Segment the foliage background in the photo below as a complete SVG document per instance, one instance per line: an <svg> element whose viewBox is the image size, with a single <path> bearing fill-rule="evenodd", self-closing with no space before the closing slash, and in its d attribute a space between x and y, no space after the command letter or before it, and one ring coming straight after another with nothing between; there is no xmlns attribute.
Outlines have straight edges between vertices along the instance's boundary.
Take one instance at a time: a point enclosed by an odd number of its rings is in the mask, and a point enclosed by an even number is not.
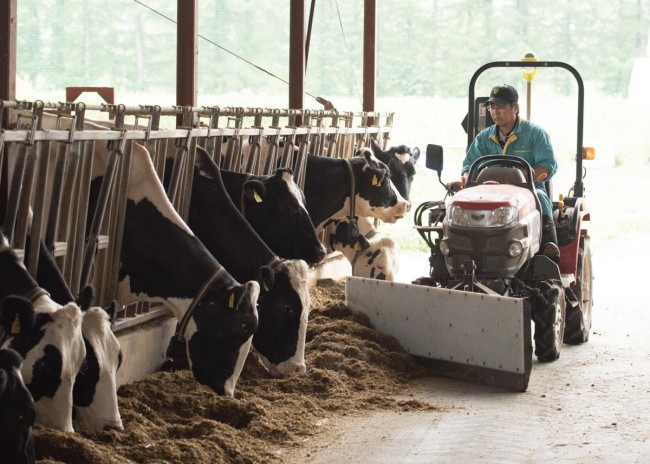
<svg viewBox="0 0 650 464"><path fill-rule="evenodd" d="M498 60L518 60L530 51L540 59L569 62L581 73L587 91L585 106L585 144L597 146L598 166L608 169L615 166L636 172L650 160L650 91L645 83L650 69L650 0L403 0L397 1L377 0L377 110L396 112L392 143L420 147L423 153L428 142L445 146L445 181L456 177L465 150L466 136L460 124L467 111L467 90L470 77L483 63ZM18 99L65 100L65 86L114 86L118 103L174 105L176 86L176 0L19 0L18 5ZM270 107L288 107L289 0L261 1L199 0L199 105ZM333 102L340 111L360 111L362 107L363 0L317 0L307 62L305 107L322 108L313 97L322 96ZM558 175L559 193L570 188L575 154L577 88L571 76L564 71L547 69L538 71L532 86L531 118L549 131L563 170ZM527 89L518 69L490 70L477 81L476 94L487 93L494 83L509 82L524 96ZM443 196L437 179L420 164L412 195L413 204ZM398 235L402 248L423 250L423 243L412 229L411 216L394 226L382 226L389 234ZM92 96L84 96L85 101L92 103Z"/></svg>

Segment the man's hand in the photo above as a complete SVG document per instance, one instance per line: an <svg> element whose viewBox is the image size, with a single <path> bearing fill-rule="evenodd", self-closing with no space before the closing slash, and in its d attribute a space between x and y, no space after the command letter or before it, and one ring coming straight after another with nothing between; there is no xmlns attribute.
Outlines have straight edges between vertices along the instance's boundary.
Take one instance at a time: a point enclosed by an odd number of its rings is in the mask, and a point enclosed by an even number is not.
<svg viewBox="0 0 650 464"><path fill-rule="evenodd" d="M453 192L457 192L463 188L464 188L466 181L466 180L465 176L462 176L460 181L454 181L446 184L447 188Z"/></svg>

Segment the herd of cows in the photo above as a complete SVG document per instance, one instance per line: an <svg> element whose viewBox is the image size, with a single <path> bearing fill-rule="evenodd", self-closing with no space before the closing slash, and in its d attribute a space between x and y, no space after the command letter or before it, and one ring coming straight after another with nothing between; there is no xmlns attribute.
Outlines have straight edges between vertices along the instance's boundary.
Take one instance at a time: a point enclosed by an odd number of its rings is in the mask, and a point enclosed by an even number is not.
<svg viewBox="0 0 650 464"><path fill-rule="evenodd" d="M354 275L391 280L398 265L394 242L374 229L374 218L391 223L403 217L410 208L408 197L420 151L403 145L383 150L370 138L370 147L359 148L354 157L344 159L307 155L304 189L298 188L290 168L281 168L266 176L224 171L206 150L197 145L189 209L185 222L167 197L170 168L160 180L145 146L133 143L116 302L108 307L96 306L92 285L83 288L75 298L46 247L41 242L37 274L32 277L0 228L0 446L1 462L34 463L31 428L34 423L68 432L124 428L118 408L116 374L123 359L119 343L110 326L117 305L140 301L163 303L179 320L168 353L174 364L188 365L197 381L212 388L216 393L231 396L252 345L274 377L305 371L304 350L310 306L308 268L322 260L328 251L318 238L323 230L329 230L329 249L341 251L351 262ZM107 164L106 150L96 152L90 193L96 199Z"/></svg>

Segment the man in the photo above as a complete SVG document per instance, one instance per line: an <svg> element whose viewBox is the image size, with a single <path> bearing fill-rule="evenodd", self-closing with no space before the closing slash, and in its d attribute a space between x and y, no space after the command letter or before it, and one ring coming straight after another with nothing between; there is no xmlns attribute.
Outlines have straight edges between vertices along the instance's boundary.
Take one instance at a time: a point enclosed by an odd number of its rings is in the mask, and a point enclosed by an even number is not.
<svg viewBox="0 0 650 464"><path fill-rule="evenodd" d="M557 170L556 158L547 132L539 126L519 117L518 93L512 86L505 84L493 88L485 105L489 108L490 114L495 124L481 131L474 139L467 153L463 163L461 180L449 183L447 187L456 192L466 184L470 165L479 158L486 155L500 154L520 157L527 161L534 170L536 192L542 207L542 253L557 262L559 258L555 225L552 216L552 203L542 182L550 179Z"/></svg>

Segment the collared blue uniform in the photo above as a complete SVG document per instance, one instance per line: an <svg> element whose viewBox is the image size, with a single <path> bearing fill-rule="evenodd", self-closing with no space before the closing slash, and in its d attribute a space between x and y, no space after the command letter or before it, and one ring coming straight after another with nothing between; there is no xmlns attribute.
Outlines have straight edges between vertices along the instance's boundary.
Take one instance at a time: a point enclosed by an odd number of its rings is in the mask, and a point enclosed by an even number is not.
<svg viewBox="0 0 650 464"><path fill-rule="evenodd" d="M493 125L481 131L474 139L465 157L461 174L467 173L472 163L482 156L498 154L516 156L524 159L533 167L540 166L548 169L548 176L545 180L550 180L557 170L557 161L547 132L539 126L524 119L518 117L514 127L502 145L499 139L497 126ZM535 183L537 195L540 201L543 215L552 216L552 203L541 181Z"/></svg>

